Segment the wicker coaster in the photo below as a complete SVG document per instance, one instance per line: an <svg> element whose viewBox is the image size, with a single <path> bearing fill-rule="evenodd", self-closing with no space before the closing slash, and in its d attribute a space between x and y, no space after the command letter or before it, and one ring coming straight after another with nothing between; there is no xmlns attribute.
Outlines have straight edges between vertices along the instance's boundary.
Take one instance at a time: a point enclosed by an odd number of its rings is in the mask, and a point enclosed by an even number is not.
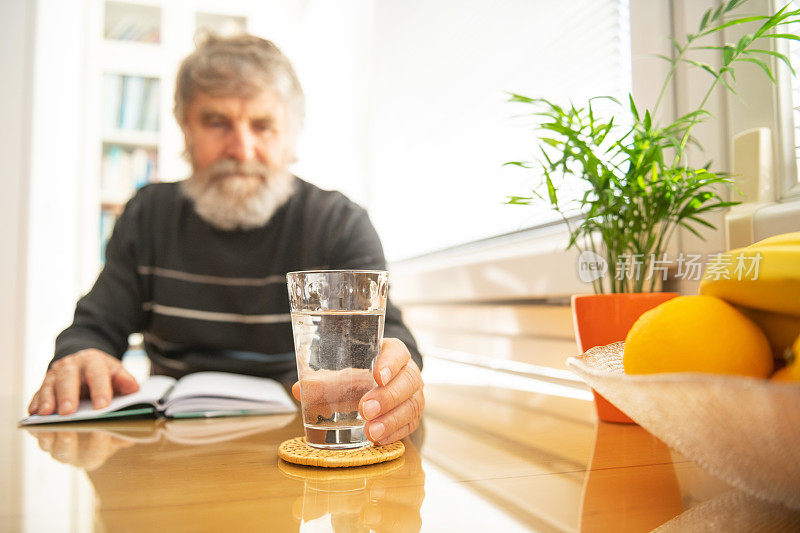
<svg viewBox="0 0 800 533"><path fill-rule="evenodd" d="M360 466L374 464L393 460L402 456L405 450L403 443L399 441L385 446L368 446L356 449L334 450L325 450L312 447L307 444L305 437L297 437L281 443L278 450L279 457L287 462L311 466L330 468Z"/></svg>

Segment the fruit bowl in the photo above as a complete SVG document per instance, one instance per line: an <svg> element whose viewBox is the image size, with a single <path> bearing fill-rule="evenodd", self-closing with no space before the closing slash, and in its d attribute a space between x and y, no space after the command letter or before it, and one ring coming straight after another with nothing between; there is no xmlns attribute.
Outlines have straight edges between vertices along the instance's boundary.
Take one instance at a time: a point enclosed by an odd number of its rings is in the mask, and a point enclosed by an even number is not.
<svg viewBox="0 0 800 533"><path fill-rule="evenodd" d="M624 343L620 342L590 350L581 356L568 358L567 364L570 369L639 424L669 446L722 480L754 496L800 509L800 384L771 382L756 378L695 373L672 373L641 375L625 375L622 363Z"/></svg>

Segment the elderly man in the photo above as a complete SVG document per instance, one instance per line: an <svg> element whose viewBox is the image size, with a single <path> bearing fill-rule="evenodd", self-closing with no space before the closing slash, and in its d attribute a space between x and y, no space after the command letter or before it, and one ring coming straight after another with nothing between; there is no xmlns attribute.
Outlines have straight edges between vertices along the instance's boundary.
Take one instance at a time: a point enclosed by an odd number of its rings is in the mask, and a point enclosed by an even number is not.
<svg viewBox="0 0 800 533"><path fill-rule="evenodd" d="M338 192L322 190L290 174L287 167L293 162L295 141L304 119L304 98L298 79L286 57L270 42L250 35L223 39L211 36L183 61L177 77L174 112L185 136L186 152L193 166L193 176L182 182L144 186L127 205L107 246L106 264L91 291L78 302L73 324L57 337L55 356L39 389L28 406L30 414L69 414L75 411L81 394L89 396L95 409L106 406L114 395L136 392L138 384L120 363L130 333L141 330L154 373L177 376L204 369L273 376L284 381L297 379L285 281L286 271L314 269L385 269L385 261L379 239L364 210ZM411 335L402 322L399 310L388 304L385 325L386 340L373 368L378 387L364 395L359 406L369 440L383 445L403 438L417 427L424 402L420 372L422 361Z"/></svg>

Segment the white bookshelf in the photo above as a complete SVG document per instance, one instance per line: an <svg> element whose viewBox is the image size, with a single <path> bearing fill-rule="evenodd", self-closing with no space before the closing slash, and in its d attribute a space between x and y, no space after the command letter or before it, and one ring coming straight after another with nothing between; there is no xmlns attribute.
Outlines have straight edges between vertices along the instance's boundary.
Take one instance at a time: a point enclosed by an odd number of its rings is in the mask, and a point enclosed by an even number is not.
<svg viewBox="0 0 800 533"><path fill-rule="evenodd" d="M84 249L84 264L95 273L102 264L102 252L114 222L136 189L146 182L179 180L187 176L190 169L183 157L183 137L172 116L172 108L175 78L180 61L193 50L195 35L204 28L222 34L245 32L257 6L245 1L191 0L87 0L90 34L87 38L86 75L87 101L94 103L88 107L85 159L88 177L82 195L88 207L82 226L86 236L92 235Z"/></svg>
<svg viewBox="0 0 800 533"><path fill-rule="evenodd" d="M131 2L123 0L106 0L104 5L103 38L108 41L127 41L143 43L153 43L157 44L161 42L161 8L158 4L147 2Z"/></svg>
<svg viewBox="0 0 800 533"><path fill-rule="evenodd" d="M159 142L159 131L153 131L133 130L115 129L104 130L102 139L103 143L125 146L140 146L150 148L158 148Z"/></svg>

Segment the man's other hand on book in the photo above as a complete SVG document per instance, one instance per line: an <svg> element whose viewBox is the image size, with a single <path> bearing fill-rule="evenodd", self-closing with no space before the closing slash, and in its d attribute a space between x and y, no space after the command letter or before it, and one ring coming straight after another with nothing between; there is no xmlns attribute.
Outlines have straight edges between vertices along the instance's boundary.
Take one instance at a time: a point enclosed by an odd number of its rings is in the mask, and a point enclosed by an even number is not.
<svg viewBox="0 0 800 533"><path fill-rule="evenodd" d="M33 397L28 407L29 414L48 415L53 414L66 415L74 413L81 397L90 397L95 410L108 406L114 394L123 395L139 391L139 385L135 379L122 365L121 361L98 349L86 349L59 359L50 366L40 387Z"/></svg>
<svg viewBox="0 0 800 533"><path fill-rule="evenodd" d="M85 433L79 433L75 431L57 429L52 431L39 431L33 432L41 449L52 456L56 460L62 463L73 465L84 469L88 472L94 471L101 466L120 449L129 447L134 445L134 443L102 431L96 431Z"/></svg>
<svg viewBox="0 0 800 533"><path fill-rule="evenodd" d="M373 377L379 386L364 394L360 401L358 410L366 421L364 429L367 436L374 444L385 445L400 440L417 429L425 403L423 391L423 384L420 369L412 359L408 349L403 342L395 338L385 338L382 349L373 366ZM297 400L301 401L299 382L295 383L291 391Z"/></svg>

